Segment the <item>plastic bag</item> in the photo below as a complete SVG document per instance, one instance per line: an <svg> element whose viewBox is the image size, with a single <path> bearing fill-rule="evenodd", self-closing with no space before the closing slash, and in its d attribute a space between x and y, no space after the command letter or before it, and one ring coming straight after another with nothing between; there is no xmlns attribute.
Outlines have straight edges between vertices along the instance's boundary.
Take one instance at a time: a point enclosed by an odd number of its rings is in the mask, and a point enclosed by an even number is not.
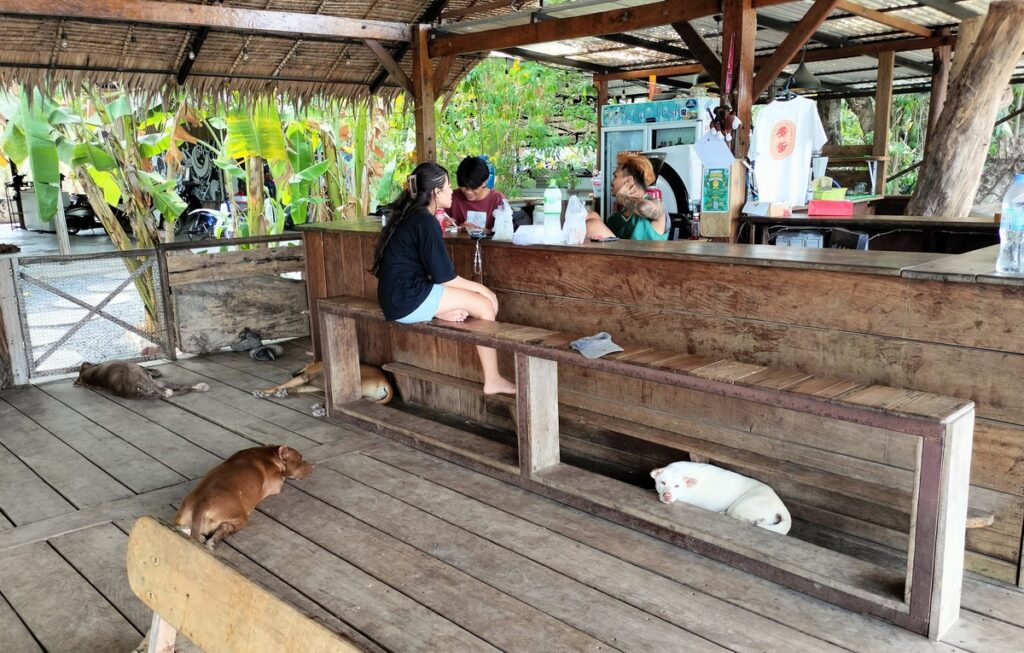
<svg viewBox="0 0 1024 653"><path fill-rule="evenodd" d="M544 244L544 233L542 225L521 225L515 232L512 240L515 245L533 245Z"/></svg>
<svg viewBox="0 0 1024 653"><path fill-rule="evenodd" d="M513 223L513 211L507 200L503 200L501 206L495 209L493 213L494 218L493 239L506 241L513 240L513 234L514 230Z"/></svg>
<svg viewBox="0 0 1024 653"><path fill-rule="evenodd" d="M586 207L580 199L575 195L570 197L567 206L565 214L565 220L562 229L562 242L567 245L580 245L586 240L586 221L588 213Z"/></svg>

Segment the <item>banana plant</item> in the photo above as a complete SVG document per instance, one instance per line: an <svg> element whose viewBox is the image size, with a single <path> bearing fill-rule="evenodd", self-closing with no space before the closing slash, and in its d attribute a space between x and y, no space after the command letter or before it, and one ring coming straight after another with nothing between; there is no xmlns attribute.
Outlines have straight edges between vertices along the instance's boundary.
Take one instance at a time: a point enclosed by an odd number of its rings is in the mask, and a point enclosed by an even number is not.
<svg viewBox="0 0 1024 653"><path fill-rule="evenodd" d="M22 89L19 93L3 92L0 96L0 113L5 117L6 123L1 146L4 154L18 165L29 170L33 179L40 220L51 221L56 214L61 196L60 181L60 160L68 161L74 146L58 129L60 125L75 122L79 119L36 90Z"/></svg>
<svg viewBox="0 0 1024 653"><path fill-rule="evenodd" d="M238 101L228 115L226 122L227 136L225 144L225 162L245 160L248 202L248 213L247 220L249 235L261 235L267 232L264 211L264 184L263 161L275 164L289 161L280 113L275 102L270 99L258 99L251 105Z"/></svg>

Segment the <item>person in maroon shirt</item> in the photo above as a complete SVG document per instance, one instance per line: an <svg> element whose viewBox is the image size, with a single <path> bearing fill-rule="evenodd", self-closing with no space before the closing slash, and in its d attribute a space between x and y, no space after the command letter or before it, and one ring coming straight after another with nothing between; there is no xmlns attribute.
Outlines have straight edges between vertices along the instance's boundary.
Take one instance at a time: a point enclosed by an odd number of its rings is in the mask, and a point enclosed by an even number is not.
<svg viewBox="0 0 1024 653"><path fill-rule="evenodd" d="M459 187L453 193L450 215L455 224L462 227L470 216L470 212L479 212L483 216L475 216L473 222L484 221L483 227L494 229L494 210L500 207L505 197L501 192L489 188L485 185L489 177L489 170L485 161L477 157L466 157L460 163L456 172L456 177Z"/></svg>

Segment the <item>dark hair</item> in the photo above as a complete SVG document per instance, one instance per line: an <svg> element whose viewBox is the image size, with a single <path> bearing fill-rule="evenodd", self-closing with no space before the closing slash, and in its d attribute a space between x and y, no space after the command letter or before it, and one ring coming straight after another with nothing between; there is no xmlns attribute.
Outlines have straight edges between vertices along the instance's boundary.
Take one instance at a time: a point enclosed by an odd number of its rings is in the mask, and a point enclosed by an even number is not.
<svg viewBox="0 0 1024 653"><path fill-rule="evenodd" d="M376 276L386 247L399 225L418 209L427 208L434 195L434 191L443 187L448 177L447 169L435 163L427 162L417 166L406 180L406 187L399 196L388 205L386 210L387 222L380 234L370 272Z"/></svg>
<svg viewBox="0 0 1024 653"><path fill-rule="evenodd" d="M617 156L617 164L624 172L633 178L639 188L645 189L655 182L655 176L652 165L649 159L641 155L620 152Z"/></svg>
<svg viewBox="0 0 1024 653"><path fill-rule="evenodd" d="M462 188L477 189L489 179L490 171L485 161L478 157L466 157L459 164L456 175L458 186Z"/></svg>

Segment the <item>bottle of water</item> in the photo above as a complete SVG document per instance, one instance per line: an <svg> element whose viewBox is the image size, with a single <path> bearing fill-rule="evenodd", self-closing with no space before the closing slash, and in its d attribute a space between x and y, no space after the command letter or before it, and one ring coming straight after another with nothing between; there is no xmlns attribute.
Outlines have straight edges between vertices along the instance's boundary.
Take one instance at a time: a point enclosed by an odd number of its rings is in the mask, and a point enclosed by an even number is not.
<svg viewBox="0 0 1024 653"><path fill-rule="evenodd" d="M1003 273L1024 273L1024 173L1017 173L1012 184L1004 196L1002 204L1002 212L999 231L1000 235L1000 248L996 264L997 271Z"/></svg>
<svg viewBox="0 0 1024 653"><path fill-rule="evenodd" d="M556 183L552 178L544 194L543 215L544 213L543 223L545 236L543 241L547 244L555 244L561 241L561 224L562 194L561 190L557 187Z"/></svg>

